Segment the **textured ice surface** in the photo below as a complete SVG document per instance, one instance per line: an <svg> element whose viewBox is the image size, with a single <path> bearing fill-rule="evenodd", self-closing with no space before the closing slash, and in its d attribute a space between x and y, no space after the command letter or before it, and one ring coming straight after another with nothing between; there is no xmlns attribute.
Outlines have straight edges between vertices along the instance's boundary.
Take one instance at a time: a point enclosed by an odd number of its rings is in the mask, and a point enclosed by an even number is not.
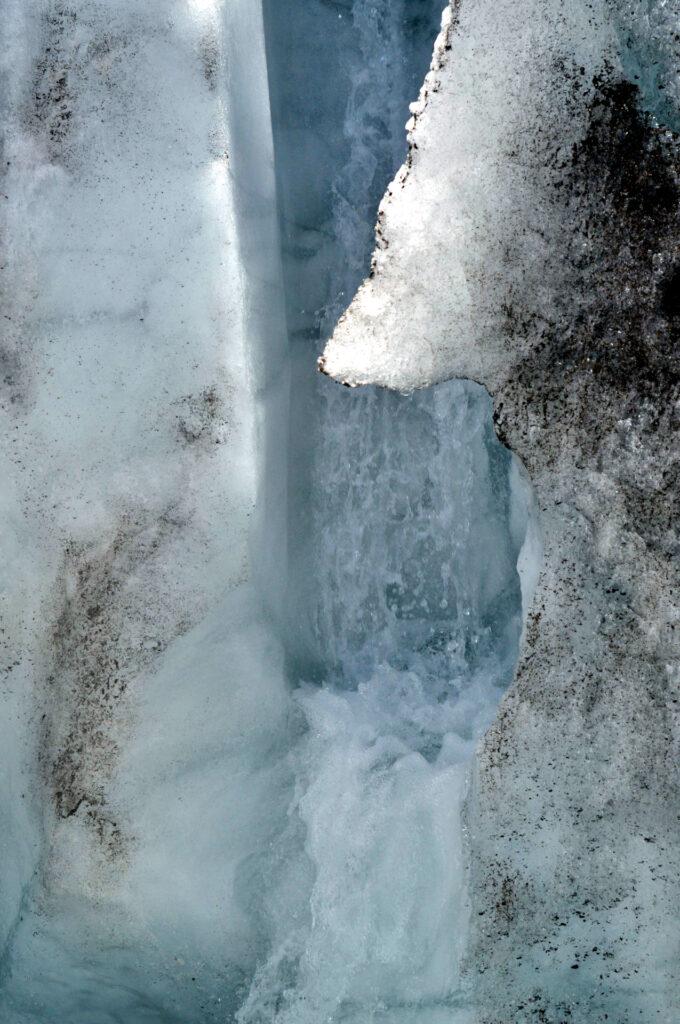
<svg viewBox="0 0 680 1024"><path fill-rule="evenodd" d="M388 189L381 206L372 275L359 292L323 355L324 371L348 383L379 383L405 390L460 375L494 386L510 331L521 353L540 340L559 316L592 316L599 296L588 303L583 293L584 280L603 288L595 273L598 233L587 225L587 209L597 206L595 164L604 178L612 151L596 153L595 131L608 119L613 90L625 83L635 94L632 104L655 117L678 110L678 62L669 27L678 16L673 4L649 3L641 13L636 4L532 1L518 19L514 0L482 1L446 8L432 66L411 115L409 157ZM641 207L652 198L644 182L626 179L622 163L606 186ZM614 128L639 147L639 129L622 114Z"/></svg>
<svg viewBox="0 0 680 1024"><path fill-rule="evenodd" d="M0 1016L7 1024L225 1020L255 957L257 914L241 905L238 874L276 826L277 796L287 777L277 767L276 750L287 730L281 646L267 623L254 581L274 546L283 551L280 511L268 517L266 543L255 520L262 509L266 439L282 410L281 330L271 148L261 18L257 5L171 2L6 2L2 3L3 232L2 450L3 672L0 922ZM267 474L267 502L281 489L281 471Z"/></svg>
<svg viewBox="0 0 680 1024"><path fill-rule="evenodd" d="M467 964L479 1016L485 1023L676 1021L680 1012L677 921L679 860L678 693L678 300L679 189L677 3L557 3L541 0L524 5L482 0L448 10L430 76L412 115L410 157L388 190L381 209L373 271L343 318L322 359L325 371L350 384L379 383L405 390L452 377L473 377L493 393L495 427L527 468L537 493L546 552L527 623L516 679L478 757L470 812L472 939Z"/></svg>

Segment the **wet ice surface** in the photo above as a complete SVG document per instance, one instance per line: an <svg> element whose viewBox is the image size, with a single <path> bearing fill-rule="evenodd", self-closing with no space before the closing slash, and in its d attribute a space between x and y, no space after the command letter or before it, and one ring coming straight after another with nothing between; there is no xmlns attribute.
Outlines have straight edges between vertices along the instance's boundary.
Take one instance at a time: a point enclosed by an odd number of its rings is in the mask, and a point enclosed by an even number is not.
<svg viewBox="0 0 680 1024"><path fill-rule="evenodd" d="M13 331L5 352L4 411L8 438L20 433L19 455L7 454L4 552L13 568L6 595L13 641L27 656L7 677L4 739L1 1009L6 1024L161 1024L235 1020L242 1024L318 1024L319 1020L427 1024L470 1018L459 969L467 932L464 807L469 760L512 675L522 621L517 564L526 526L526 494L491 426L490 401L479 387L453 382L413 396L344 391L315 373L317 351L367 269L378 199L404 154L404 122L429 60L440 17L439 0L272 3L265 4L292 380L290 452L282 391L288 369L277 344L283 321L278 285L266 85L258 5L203 2L31 4L5 0L5 99L11 160L7 175ZM285 571L285 461L290 462L287 575Z"/></svg>

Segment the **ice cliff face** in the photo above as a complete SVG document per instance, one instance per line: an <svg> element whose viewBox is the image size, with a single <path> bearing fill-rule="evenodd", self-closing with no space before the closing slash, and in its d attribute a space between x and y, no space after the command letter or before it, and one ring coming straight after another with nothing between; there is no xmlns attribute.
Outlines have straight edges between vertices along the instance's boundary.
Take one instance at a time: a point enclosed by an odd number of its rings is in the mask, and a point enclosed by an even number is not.
<svg viewBox="0 0 680 1024"><path fill-rule="evenodd" d="M3 674L0 925L2 1021L224 1020L243 973L253 969L256 922L240 908L233 877L276 824L273 795L286 779L270 752L286 731L281 646L270 628L257 578L272 551L283 552L281 474L266 473L268 458L281 462L273 436L285 396L272 158L261 17L257 5L168 2L7 2L2 5L3 234L2 446Z"/></svg>
<svg viewBox="0 0 680 1024"><path fill-rule="evenodd" d="M677 878L680 867L678 780L678 469L679 181L677 24L680 13L674 4L555 4L545 0L524 5L483 1L452 6L446 13L430 73L410 123L410 155L381 204L373 270L336 329L320 363L325 372L350 385L376 383L404 391L460 375L482 382L494 396L496 431L526 466L537 496L546 552L528 617L515 682L481 748L469 814L473 871L473 926L468 964L484 1022L676 1020L678 1014Z"/></svg>

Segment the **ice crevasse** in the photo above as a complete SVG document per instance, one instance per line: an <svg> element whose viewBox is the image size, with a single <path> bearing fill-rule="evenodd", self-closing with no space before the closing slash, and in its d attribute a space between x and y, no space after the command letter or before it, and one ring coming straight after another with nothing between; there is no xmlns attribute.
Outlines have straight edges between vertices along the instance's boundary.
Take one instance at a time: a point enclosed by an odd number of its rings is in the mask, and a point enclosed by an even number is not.
<svg viewBox="0 0 680 1024"><path fill-rule="evenodd" d="M677 1019L677 684L676 603L678 99L676 3L575 3L462 1L441 13L431 0L232 0L2 0L3 235L2 448L2 782L0 786L0 1017L9 1024L152 1022L476 1024ZM433 60L404 138L405 111L425 73L437 31ZM366 281L377 201L392 177L379 210L373 267Z"/></svg>

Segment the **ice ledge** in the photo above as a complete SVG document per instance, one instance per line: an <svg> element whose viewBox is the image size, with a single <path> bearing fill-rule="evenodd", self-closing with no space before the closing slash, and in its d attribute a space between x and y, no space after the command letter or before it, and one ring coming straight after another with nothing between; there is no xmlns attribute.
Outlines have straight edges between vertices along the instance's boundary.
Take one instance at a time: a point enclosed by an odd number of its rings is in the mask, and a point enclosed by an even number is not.
<svg viewBox="0 0 680 1024"><path fill-rule="evenodd" d="M387 254L390 244L386 228L394 197L406 184L419 155L418 125L432 98L440 90L443 72L446 66L457 18L458 2L445 8L442 17L441 30L435 42L430 69L424 80L418 99L410 105L411 116L406 125L408 154L380 204L376 228L376 248L372 257L371 276L360 288L351 306L340 319L332 338L318 362L319 371L351 387L373 383L399 390L410 390L414 387L425 386L444 378L446 373L437 378L434 366L430 366L427 352L419 351L415 361L411 361L399 354L384 340L392 335L391 320L392 315L402 316L403 306L396 310L393 295L383 295L382 279L375 287L373 278L391 265ZM356 344L353 339L363 339L364 343Z"/></svg>

